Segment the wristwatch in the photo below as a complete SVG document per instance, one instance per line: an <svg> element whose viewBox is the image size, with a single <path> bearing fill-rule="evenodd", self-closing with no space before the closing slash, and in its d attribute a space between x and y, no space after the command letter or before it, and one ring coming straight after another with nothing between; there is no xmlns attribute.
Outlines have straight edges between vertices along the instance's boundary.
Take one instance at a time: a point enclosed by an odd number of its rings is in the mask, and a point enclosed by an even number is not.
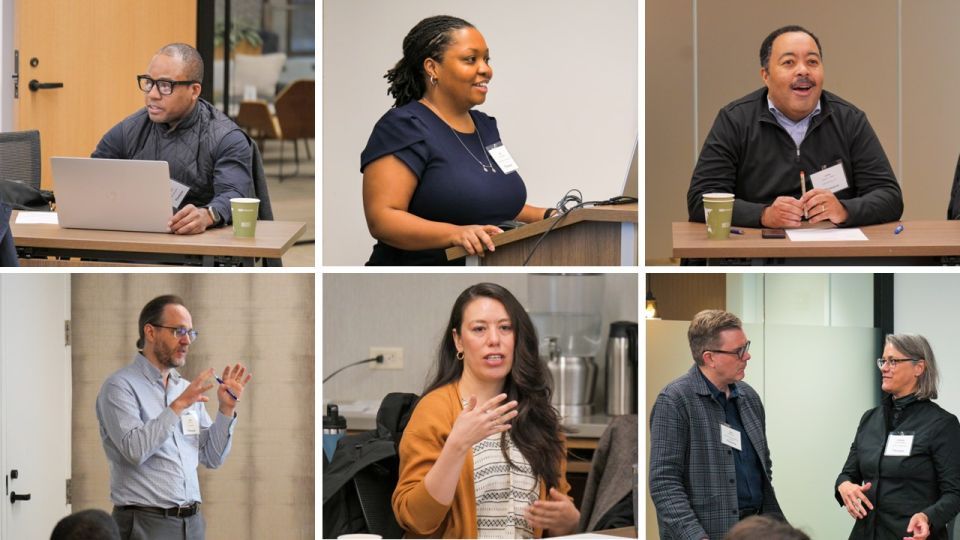
<svg viewBox="0 0 960 540"><path fill-rule="evenodd" d="M220 224L220 218L216 211L211 207L207 206L209 207L205 207L212 222L212 227Z"/></svg>
<svg viewBox="0 0 960 540"><path fill-rule="evenodd" d="M544 220L559 212L556 208L551 208L546 209L543 215Z"/></svg>

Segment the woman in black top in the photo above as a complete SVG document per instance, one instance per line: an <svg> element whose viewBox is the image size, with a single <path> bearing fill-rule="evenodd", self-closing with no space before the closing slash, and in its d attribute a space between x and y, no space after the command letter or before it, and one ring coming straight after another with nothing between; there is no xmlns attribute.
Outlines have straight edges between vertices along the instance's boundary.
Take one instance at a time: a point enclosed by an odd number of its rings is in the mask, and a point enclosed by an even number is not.
<svg viewBox="0 0 960 540"><path fill-rule="evenodd" d="M454 17L438 16L424 19L411 30L403 41L403 58L386 75L396 105L379 120L361 156L364 211L370 232L378 241L367 265L446 265L445 248L461 245L468 253L483 255L485 250L495 250L491 237L503 231L496 224L512 219L528 223L543 219L549 210L525 204L526 188L511 159L502 157L506 147L501 140L495 119L472 109L485 101L493 71L489 63L489 51L482 35L470 23Z"/></svg>
<svg viewBox="0 0 960 540"><path fill-rule="evenodd" d="M896 334L887 336L882 358L876 361L881 371L884 395L881 406L866 412L861 420L847 460L835 484L835 498L856 521L850 539L900 539L904 538L942 540L948 539L946 525L960 512L960 425L957 418L931 401L937 397L938 372L933 352L925 337L909 334Z"/></svg>

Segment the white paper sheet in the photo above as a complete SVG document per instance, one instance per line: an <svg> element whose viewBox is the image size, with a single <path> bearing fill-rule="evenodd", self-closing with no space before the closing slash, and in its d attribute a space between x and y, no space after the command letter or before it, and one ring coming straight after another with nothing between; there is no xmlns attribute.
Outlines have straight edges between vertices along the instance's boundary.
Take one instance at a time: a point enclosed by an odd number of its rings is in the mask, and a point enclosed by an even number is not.
<svg viewBox="0 0 960 540"><path fill-rule="evenodd" d="M846 229L835 228L831 229L788 229L786 232L788 237L791 241L814 242L839 241L867 241L868 239L860 228L852 228Z"/></svg>
<svg viewBox="0 0 960 540"><path fill-rule="evenodd" d="M54 212L40 212L20 211L17 216L15 223L18 224L58 224L58 215Z"/></svg>

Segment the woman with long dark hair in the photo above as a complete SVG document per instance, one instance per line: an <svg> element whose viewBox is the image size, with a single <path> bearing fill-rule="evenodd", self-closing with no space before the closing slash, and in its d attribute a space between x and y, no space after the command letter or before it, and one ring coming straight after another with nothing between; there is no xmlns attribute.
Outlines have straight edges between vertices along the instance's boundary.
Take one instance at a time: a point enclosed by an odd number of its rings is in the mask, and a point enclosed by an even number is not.
<svg viewBox="0 0 960 540"><path fill-rule="evenodd" d="M580 515L569 497L564 446L558 414L550 402L549 371L538 355L536 330L525 310L510 292L497 284L481 283L464 290L454 304L440 347L435 372L402 435L399 447L400 476L392 501L394 514L409 537L451 537L455 538L526 537L568 534L576 529Z"/></svg>
<svg viewBox="0 0 960 540"><path fill-rule="evenodd" d="M499 134L495 119L472 108L485 102L493 74L487 44L478 30L465 20L448 16L433 16L420 21L403 39L403 57L385 76L390 84L388 92L395 98L395 106L378 121L361 156L364 211L370 233L377 241L367 265L447 265L443 249L459 245L472 255L495 250L491 237L503 231L496 225L510 219L528 223L543 219L555 210L526 205L526 187Z"/></svg>

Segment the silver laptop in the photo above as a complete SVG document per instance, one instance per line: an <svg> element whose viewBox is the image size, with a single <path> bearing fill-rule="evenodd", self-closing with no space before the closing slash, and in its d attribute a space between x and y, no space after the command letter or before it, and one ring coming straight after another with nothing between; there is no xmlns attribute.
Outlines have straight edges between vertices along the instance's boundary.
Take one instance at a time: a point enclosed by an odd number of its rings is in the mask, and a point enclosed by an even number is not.
<svg viewBox="0 0 960 540"><path fill-rule="evenodd" d="M624 186L622 195L637 198L638 196L638 139L635 143L630 164L627 169L627 173L624 182Z"/></svg>
<svg viewBox="0 0 960 540"><path fill-rule="evenodd" d="M61 157L52 157L51 162L59 223L62 228L70 228L154 232L169 232L167 225L173 213L171 205L171 188L168 163L164 161L146 161Z"/></svg>

